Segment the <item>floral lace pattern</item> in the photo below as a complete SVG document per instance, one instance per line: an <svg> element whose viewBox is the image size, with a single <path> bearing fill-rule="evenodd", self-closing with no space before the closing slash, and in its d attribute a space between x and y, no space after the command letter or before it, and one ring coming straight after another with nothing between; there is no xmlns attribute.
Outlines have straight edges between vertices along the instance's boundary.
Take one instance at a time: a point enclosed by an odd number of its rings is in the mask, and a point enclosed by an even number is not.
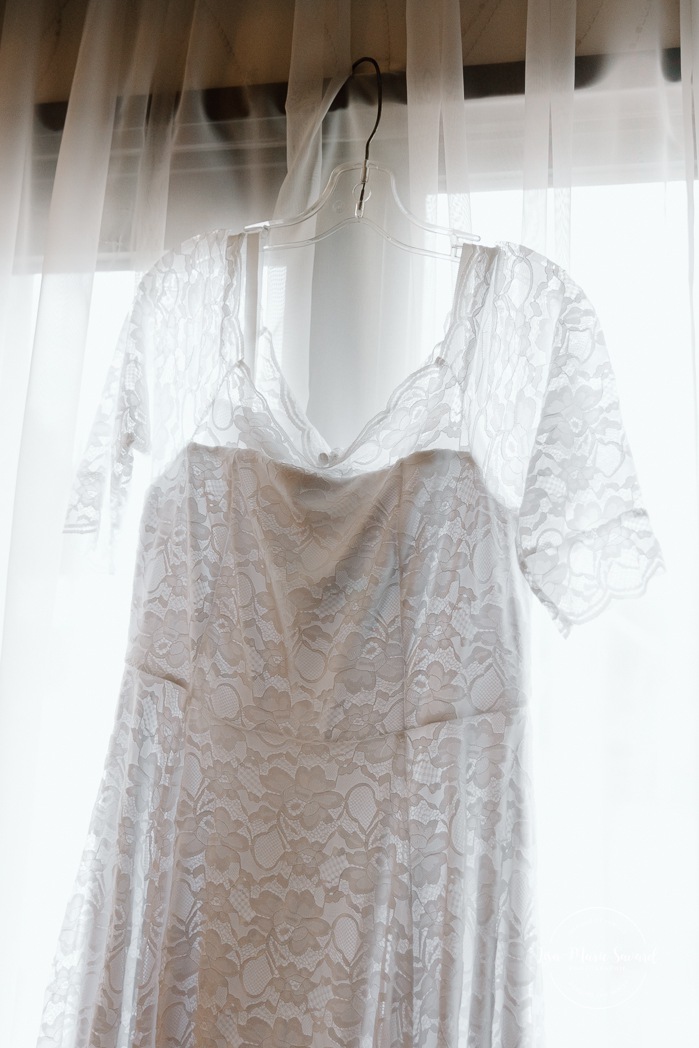
<svg viewBox="0 0 699 1048"><path fill-rule="evenodd" d="M40 1048L376 1048L543 1048L531 795L529 696L529 597L533 590L563 631L597 613L611 597L639 593L663 561L641 500L599 323L583 292L552 262L519 246L482 247L461 263L447 335L346 449L331 457L285 385L271 345L255 377L242 360L243 238L221 231L172 251L142 282L74 490L66 530L118 529L134 446L151 455L155 475L143 508L126 663L115 725L73 897L66 913L41 1025Z"/></svg>

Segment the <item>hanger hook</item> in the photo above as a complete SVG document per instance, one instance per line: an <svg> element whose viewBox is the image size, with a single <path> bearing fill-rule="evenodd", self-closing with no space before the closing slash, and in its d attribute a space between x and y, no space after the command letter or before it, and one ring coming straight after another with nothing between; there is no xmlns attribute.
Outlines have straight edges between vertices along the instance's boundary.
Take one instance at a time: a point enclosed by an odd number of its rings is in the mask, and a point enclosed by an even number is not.
<svg viewBox="0 0 699 1048"><path fill-rule="evenodd" d="M355 61L352 65L352 75L358 66L367 62L373 65L376 76L377 90L377 112L375 124L366 142L360 184L360 195L355 210L355 217L362 218L365 200L365 193L368 176L368 164L370 144L378 128L382 113L382 74L378 63L373 57L365 56Z"/></svg>

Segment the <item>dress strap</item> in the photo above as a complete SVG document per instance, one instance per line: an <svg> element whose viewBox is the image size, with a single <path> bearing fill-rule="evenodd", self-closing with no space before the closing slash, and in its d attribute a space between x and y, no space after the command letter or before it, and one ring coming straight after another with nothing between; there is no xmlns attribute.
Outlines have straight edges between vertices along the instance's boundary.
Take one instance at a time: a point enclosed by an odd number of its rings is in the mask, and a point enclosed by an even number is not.
<svg viewBox="0 0 699 1048"><path fill-rule="evenodd" d="M250 370L251 374L255 374L255 349L257 345L259 334L259 300L260 240L259 233L251 232L245 234L244 244L245 250L245 277L243 291L243 330L244 336L241 351L245 362Z"/></svg>

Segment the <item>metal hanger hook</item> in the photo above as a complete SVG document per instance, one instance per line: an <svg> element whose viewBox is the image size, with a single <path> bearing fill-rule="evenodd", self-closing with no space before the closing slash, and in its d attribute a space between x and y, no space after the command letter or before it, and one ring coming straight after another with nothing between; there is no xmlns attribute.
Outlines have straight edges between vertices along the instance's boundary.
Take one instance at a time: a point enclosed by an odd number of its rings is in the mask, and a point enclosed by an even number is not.
<svg viewBox="0 0 699 1048"><path fill-rule="evenodd" d="M373 57L365 56L355 61L352 65L352 75L358 66L367 62L373 65L376 76L377 90L377 112L375 124L366 142L360 184L360 194L355 209L355 217L361 218L364 210L366 186L368 177L368 164L370 144L378 128L382 113L382 74L378 63Z"/></svg>

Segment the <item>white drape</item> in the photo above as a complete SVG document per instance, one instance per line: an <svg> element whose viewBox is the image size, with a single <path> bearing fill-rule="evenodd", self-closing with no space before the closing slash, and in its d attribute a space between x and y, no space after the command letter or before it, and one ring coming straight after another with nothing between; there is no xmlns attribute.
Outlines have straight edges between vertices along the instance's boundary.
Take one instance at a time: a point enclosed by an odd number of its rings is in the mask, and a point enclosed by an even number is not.
<svg viewBox="0 0 699 1048"><path fill-rule="evenodd" d="M620 603L564 641L539 615L535 652L536 798L548 1043L573 1048L687 1042L697 1031L692 999L699 975L697 654L697 395L692 300L695 282L696 64L699 60L699 13L693 0L681 4L681 82L664 73L660 18L637 23L633 4L608 38L611 57L595 83L575 91L576 3L529 0L525 95L463 99L463 61L483 22L466 27L457 0L428 5L409 0L388 10L380 41L405 40L407 104L388 99L371 155L394 169L401 195L417 215L475 229L487 243L502 239L524 242L566 265L596 304L606 332L637 469L668 569L642 600ZM255 81L254 57L246 50L249 9L233 5L97 0L87 3L64 122L55 127L50 106L38 106L54 25L51 6L7 0L0 42L0 481L5 497L0 539L5 598L0 679L0 901L3 933L0 1044L32 1048L54 945L106 750L123 654L139 499L136 485L113 574L96 573L61 533L70 484L138 275L168 247L197 232L297 211L316 197L335 163L360 158L373 118L371 78L351 93L347 109L329 110L366 42L366 10L357 3L295 1L285 118L269 94L248 87L237 110L216 114L216 83ZM401 303L381 267L381 249L366 241L360 275L337 268L333 294L362 292L353 328L329 345L332 317L307 292L282 343L288 380L318 426L359 427L412 364L409 349L376 367L372 325L381 311L398 324ZM368 348L343 417L332 418L352 339L363 332ZM316 291L312 256L298 261L291 286L266 288L270 316L299 289ZM416 315L431 337L429 309ZM280 46L271 16L269 47Z"/></svg>

